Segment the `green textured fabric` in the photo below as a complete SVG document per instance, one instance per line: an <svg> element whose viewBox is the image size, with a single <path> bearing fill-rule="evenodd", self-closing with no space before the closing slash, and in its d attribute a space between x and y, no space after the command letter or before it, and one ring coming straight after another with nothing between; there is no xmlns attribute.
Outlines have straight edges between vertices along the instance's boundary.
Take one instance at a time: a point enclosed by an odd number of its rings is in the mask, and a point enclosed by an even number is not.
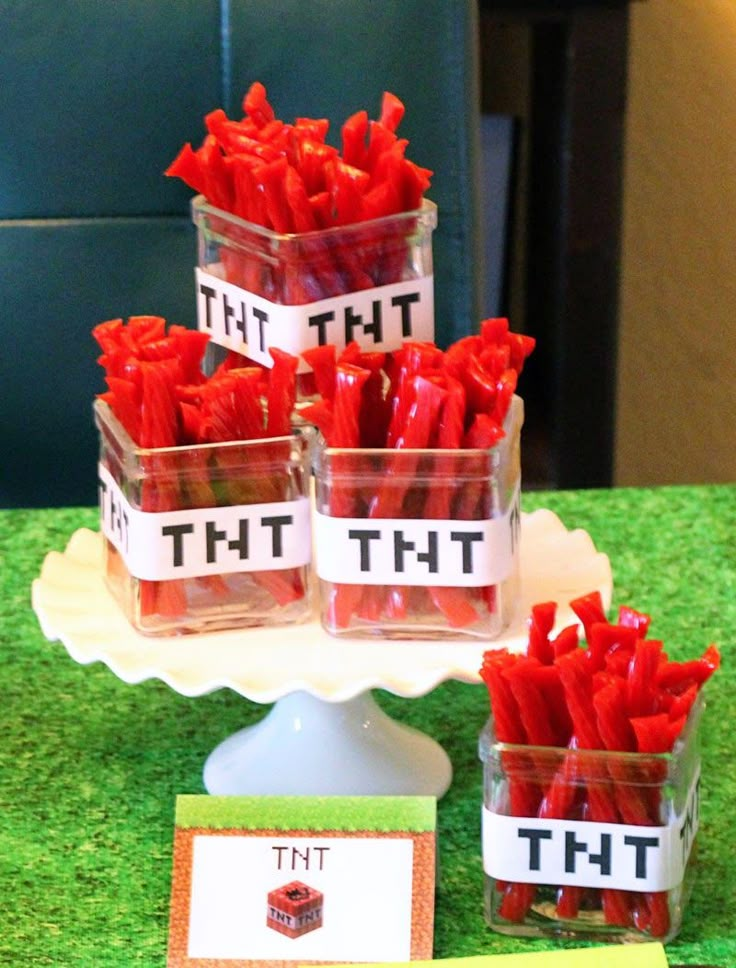
<svg viewBox="0 0 736 968"><path fill-rule="evenodd" d="M160 966L165 963L175 799L178 793L201 793L203 761L216 744L237 729L262 718L265 709L226 690L189 700L155 680L129 687L99 663L84 668L71 660L61 645L44 640L30 606L30 586L48 549L62 549L76 527L97 523L92 508L0 512L0 632L3 651L0 774L0 964L14 966ZM736 741L731 719L735 675L731 660L736 622L736 486L525 494L524 508L549 507L570 527L584 527L613 561L615 604L628 603L653 615L653 632L677 659L698 654L712 640L722 646L724 666L709 686L703 742L703 789L698 878L679 939L667 947L671 963L736 965L736 866L732 844L733 801L736 794ZM378 699L389 714L434 736L446 748L454 765L454 781L438 809L440 865L436 907L435 954L437 958L542 949L555 944L511 939L490 932L483 920L479 821L482 777L475 746L489 708L483 687L448 681L423 698L411 700L379 692Z"/></svg>

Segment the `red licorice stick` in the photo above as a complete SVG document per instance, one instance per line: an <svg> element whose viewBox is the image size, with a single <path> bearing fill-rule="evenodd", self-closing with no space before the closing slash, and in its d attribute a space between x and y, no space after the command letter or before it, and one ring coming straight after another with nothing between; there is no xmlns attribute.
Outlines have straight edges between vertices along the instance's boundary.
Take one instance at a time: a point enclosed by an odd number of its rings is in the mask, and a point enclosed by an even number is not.
<svg viewBox="0 0 736 968"><path fill-rule="evenodd" d="M381 124L391 131L396 131L405 113L405 108L402 102L394 95L389 92L385 92L382 99L380 119Z"/></svg>
<svg viewBox="0 0 736 968"><path fill-rule="evenodd" d="M605 667L610 670L612 665L621 666L621 670L625 675L627 662L631 659L639 634L637 628L623 627L605 622L593 622L589 625L587 634L588 658L592 669L601 670Z"/></svg>
<svg viewBox="0 0 736 968"><path fill-rule="evenodd" d="M544 692L534 678L534 671L542 668L537 659L529 657L518 657L516 661L505 669L504 674L517 705L528 743L534 746L544 746L555 747L559 741L559 734L552 724L551 709ZM530 884L512 883L505 886L499 909L501 916L512 921L523 920L536 895L536 888ZM571 804L566 798L563 803L557 799L549 812L541 815L564 815ZM548 762L541 756L536 764L533 751L530 760L543 782ZM574 798L574 787L568 782L563 792Z"/></svg>
<svg viewBox="0 0 736 968"><path fill-rule="evenodd" d="M362 448L381 448L385 441L390 411L383 394L384 376L384 369L386 354L381 352L360 352L359 357L359 365L369 371L369 376L362 388L360 413L359 414L359 434ZM343 354L344 358L350 349L349 345Z"/></svg>
<svg viewBox="0 0 736 968"><path fill-rule="evenodd" d="M546 602L532 606L529 624L527 654L545 665L550 665L554 659L554 650L549 637L554 625L557 606L555 602Z"/></svg>
<svg viewBox="0 0 736 968"><path fill-rule="evenodd" d="M444 390L424 377L418 375L409 379L404 419L393 444L396 450L416 450L425 448L429 445L445 396ZM407 476L410 467L418 465L419 455L415 455L413 460L400 457L401 481L392 480L391 467L387 469L385 482L379 489L369 507L369 516L384 518L398 516L408 489Z"/></svg>
<svg viewBox="0 0 736 968"><path fill-rule="evenodd" d="M641 753L665 753L672 749L686 722L685 716L675 722L671 722L664 716L653 716L632 719L631 724L635 733L637 751ZM669 929L670 921L668 897L667 892L647 892L635 907L635 924L642 930L647 930L655 937L664 937ZM646 824L659 825L662 821L660 814L660 786L666 775L666 763L654 761L645 772L643 778L649 785L649 812ZM628 822L637 822L632 816ZM629 815L624 810L624 817Z"/></svg>
<svg viewBox="0 0 736 968"><path fill-rule="evenodd" d="M575 746L580 749L599 750L604 748L598 727L597 719L593 702L593 687L590 666L583 651L566 653L557 660L557 666L573 728ZM616 816L615 806L612 802L610 791L605 783L595 785L588 790L588 798L593 819ZM591 770L598 780L598 772L591 766Z"/></svg>
<svg viewBox="0 0 736 968"><path fill-rule="evenodd" d="M668 700L664 701L666 697L661 697L660 701L660 705L665 706L668 714L671 720L679 719L688 715L699 693L700 685L694 682L683 692L677 695L665 694Z"/></svg>
<svg viewBox="0 0 736 968"><path fill-rule="evenodd" d="M573 725L576 745L581 749L600 750L606 748L600 733L594 704L590 657L580 651L567 653L557 661ZM610 783L604 765L591 761L587 767L588 781L587 796L591 820L606 823L617 822L619 818L615 783ZM601 903L607 923L622 926L631 925L630 899L625 891L614 889L601 889Z"/></svg>
<svg viewBox="0 0 736 968"><path fill-rule="evenodd" d="M555 659L563 655L576 650L579 645L579 635L577 625L572 625L564 628L557 635L552 642L552 646Z"/></svg>
<svg viewBox="0 0 736 968"><path fill-rule="evenodd" d="M108 392L100 395L110 407L133 441L137 441L140 436L140 425L141 421L140 400L141 396L140 387L132 381L111 376L107 376L106 381L109 388Z"/></svg>
<svg viewBox="0 0 736 968"><path fill-rule="evenodd" d="M508 677L503 675L504 671L515 664L517 659L504 649L484 652L480 676L487 686L493 712L493 721L495 737L500 742L519 745L527 743L527 736L516 700L513 695Z"/></svg>
<svg viewBox="0 0 736 968"><path fill-rule="evenodd" d="M613 680L594 695L594 702L603 743L608 750L637 751L636 734L627 713L628 696L624 680ZM654 798L654 802L648 802L647 787L642 787L642 783L650 784L663 778L643 774L615 759L610 761L609 769L614 780L617 806L623 823L641 825L658 824L660 820L658 814L659 797ZM669 929L669 914L666 891L631 897L634 924L641 930L646 930L656 937L664 937Z"/></svg>
<svg viewBox="0 0 736 968"><path fill-rule="evenodd" d="M499 742L517 746L527 745L527 737L518 705L504 671L515 663L517 657L511 655L505 650L485 652L480 674L487 687L493 712L493 722L495 737ZM525 753L508 751L502 754L503 765L509 780L510 811L513 816L535 816L539 801L539 791L537 783L529 779L534 776L533 767Z"/></svg>
<svg viewBox="0 0 736 968"><path fill-rule="evenodd" d="M297 358L272 346L270 353L274 361L268 380L266 432L270 437L288 436L291 431L291 419L296 397L296 374L298 362Z"/></svg>
<svg viewBox="0 0 736 968"><path fill-rule="evenodd" d="M213 206L229 212L233 207L234 201L234 194L231 175L225 163L224 157L214 135L207 134L196 153L198 157L204 185L203 194Z"/></svg>
<svg viewBox="0 0 736 968"><path fill-rule="evenodd" d="M645 638L649 628L651 620L649 615L638 611L628 606L621 605L619 609L618 618L618 627L634 628L639 633L639 637Z"/></svg>
<svg viewBox="0 0 736 968"><path fill-rule="evenodd" d="M156 362L140 362L141 385L139 445L147 449L171 448L176 444L178 436L178 413L174 382L181 376L177 361L169 359ZM177 510L181 505L176 471L170 453L158 454L150 453L142 456L141 461L145 474L141 487L141 510L159 512ZM156 613L168 616L178 616L186 612L186 595L183 583L176 579L165 581L140 581L140 607L142 615Z"/></svg>
<svg viewBox="0 0 736 968"><path fill-rule="evenodd" d="M527 656L520 656L506 675L519 708L529 742L535 746L547 746L557 748L566 746L572 733L572 724L565 703L565 698L558 670L554 665L544 665L527 651ZM539 816L565 818L576 796L576 789L572 782L576 772L573 758L567 758L562 769L569 783L553 785L539 805ZM538 754L537 773L540 778L549 773L549 758Z"/></svg>
<svg viewBox="0 0 736 968"><path fill-rule="evenodd" d="M520 656L515 663L504 671L505 677L509 683L512 694L516 701L527 738L527 742L535 746L556 746L559 741L559 734L552 724L551 711L544 691L534 674L540 667L538 660L529 656Z"/></svg>
<svg viewBox="0 0 736 968"><path fill-rule="evenodd" d="M333 436L334 432L334 411L327 401L323 400L318 400L304 406L301 411L302 418L309 423L314 425L320 432L326 441L330 440Z"/></svg>
<svg viewBox="0 0 736 968"><path fill-rule="evenodd" d="M575 733L579 746L586 749L602 749L601 742L592 701L593 692L592 683L592 674L584 652L579 650L561 656L556 664L563 687L569 712L572 720Z"/></svg>
<svg viewBox="0 0 736 968"><path fill-rule="evenodd" d="M599 735L604 749L631 752L636 748L635 736L628 717L626 695L626 684L624 680L611 678L606 684L593 693L592 700Z"/></svg>
<svg viewBox="0 0 736 968"><path fill-rule="evenodd" d="M243 109L245 113L253 122L257 127L261 128L270 122L274 120L275 114L272 107L268 102L265 86L260 82L254 82L246 93L243 99Z"/></svg>
<svg viewBox="0 0 736 968"><path fill-rule="evenodd" d="M442 351L433 344L416 341L405 341L400 348L392 354L386 366L390 383L389 398L391 402L391 414L386 436L386 447L392 448L397 446L409 417L409 411L415 403L415 377L437 369L443 358Z"/></svg>
<svg viewBox="0 0 736 968"><path fill-rule="evenodd" d="M367 111L362 110L353 114L346 120L341 129L342 139L342 155L346 163L361 168L365 167L367 148L366 141L368 130L369 120Z"/></svg>
<svg viewBox="0 0 736 968"><path fill-rule="evenodd" d="M638 716L629 719L636 738L636 750L641 753L662 753L670 751L681 732L686 720L685 715L673 721L667 713Z"/></svg>
<svg viewBox="0 0 736 968"><path fill-rule="evenodd" d="M201 391L201 408L202 422L200 443L219 443L237 440L257 439L265 436L263 411L259 399L262 383L261 371L250 366L228 370L210 381ZM240 461L240 454L233 450L233 460ZM224 451L219 461L228 461Z"/></svg>
<svg viewBox="0 0 736 968"><path fill-rule="evenodd" d="M465 484L455 506L455 515L458 520L472 520L485 517L489 509L485 507L484 495L486 488L482 478L484 468L487 464L487 454L478 454L478 460L470 463L470 479ZM463 447L470 450L489 451L506 435L503 429L490 415L476 414L463 438Z"/></svg>
<svg viewBox="0 0 736 968"><path fill-rule="evenodd" d="M314 376L316 390L324 402L332 403L335 393L337 359L336 348L332 343L302 351L301 356L311 368ZM327 440L331 439L331 434L323 434Z"/></svg>
<svg viewBox="0 0 736 968"><path fill-rule="evenodd" d="M570 602L570 606L583 625L586 640L590 634L590 629L594 623L607 623L607 619L603 605L602 598L600 592L595 591L579 597Z"/></svg>
<svg viewBox="0 0 736 968"><path fill-rule="evenodd" d="M632 752L636 751L636 738L626 710L626 695L625 682L621 680L611 680L608 684L596 691L592 699L603 749L614 751ZM645 824L649 822L649 805L640 784L646 778L638 775L629 767L614 758L608 767L615 782L614 791L617 807L624 823Z"/></svg>
<svg viewBox="0 0 736 968"><path fill-rule="evenodd" d="M559 888L556 904L556 912L559 919L566 920L573 920L578 916L581 902L585 894L586 889L575 885L564 885Z"/></svg>
<svg viewBox="0 0 736 968"><path fill-rule="evenodd" d="M434 469L438 477L437 484L427 492L423 514L426 519L451 519L454 491L453 480L457 469L462 470L452 452L461 447L464 430L464 419L466 406L465 391L460 382L445 374L441 384L446 392L441 408L435 446L450 451L447 458L439 458ZM462 628L478 621L479 615L466 589L443 586L432 586L427 590L435 607L441 611L451 627Z"/></svg>
<svg viewBox="0 0 736 968"><path fill-rule="evenodd" d="M258 368L232 368L225 366L200 391L202 419L200 429L200 442L213 443L262 438L265 434L263 412L258 401L263 392L263 371ZM223 493L227 495L226 503L236 504L279 499L279 495L272 491L272 481L257 469L258 460L244 448L221 448L212 453L212 471L224 482ZM298 573L290 576L276 572L258 572L251 575L254 582L267 590L278 604L284 605L300 597L303 591ZM242 475L247 466L249 474L247 481Z"/></svg>
<svg viewBox="0 0 736 968"><path fill-rule="evenodd" d="M445 373L441 385L445 388L446 393L440 413L437 433L436 446L441 449L457 450L461 447L463 438L466 407L466 395L461 383ZM442 493L448 494L446 487Z"/></svg>
<svg viewBox="0 0 736 968"><path fill-rule="evenodd" d="M417 375L409 379L407 390L409 402L404 414L405 418L394 443L394 450L418 451L429 446L446 394L445 390L424 377ZM419 465L419 453L397 455L395 464L386 466L384 480L369 503L368 518L391 518L400 517L410 489L409 481L412 473ZM405 588L393 587L390 591L390 606L394 617L403 617L408 611L407 603L408 593ZM465 615L461 614L458 605L457 620L461 622L465 621ZM452 610L453 604L448 597L444 602ZM376 595L378 591L369 591L369 597Z"/></svg>
<svg viewBox="0 0 736 968"><path fill-rule="evenodd" d="M336 365L336 374L334 404L334 426L332 439L328 442L329 446L337 448L360 448L360 417L362 389L370 375L370 370L344 362ZM341 513L337 516L347 516Z"/></svg>
<svg viewBox="0 0 736 968"><path fill-rule="evenodd" d="M657 710L657 672L662 658L663 642L655 640L638 639L634 647L634 651L629 664L629 670L627 680L627 712L630 717L650 715Z"/></svg>
<svg viewBox="0 0 736 968"><path fill-rule="evenodd" d="M347 363L339 363L336 368L332 437L327 442L330 447L345 449L360 447L360 418L362 389L371 374L369 370ZM355 511L357 495L354 488L341 482L339 478L351 469L350 454L335 454L331 459L332 474L338 479L329 485L329 515L337 517L351 517ZM334 583L329 592L328 616L331 623L339 629L347 626L359 602L363 589L361 585L340 584Z"/></svg>
<svg viewBox="0 0 736 968"><path fill-rule="evenodd" d="M665 688L676 694L680 694L693 685L702 686L720 666L720 655L716 645L710 645L700 658L681 663L671 662L659 667L657 673L657 683L660 688Z"/></svg>

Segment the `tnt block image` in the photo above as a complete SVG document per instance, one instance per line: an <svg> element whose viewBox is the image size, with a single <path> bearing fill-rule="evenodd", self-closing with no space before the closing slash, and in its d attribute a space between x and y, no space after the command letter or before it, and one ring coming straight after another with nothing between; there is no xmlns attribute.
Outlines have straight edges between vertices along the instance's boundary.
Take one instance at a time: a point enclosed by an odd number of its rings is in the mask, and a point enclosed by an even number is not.
<svg viewBox="0 0 736 968"><path fill-rule="evenodd" d="M291 938L297 938L322 926L323 920L323 894L299 881L293 881L268 893L267 926Z"/></svg>

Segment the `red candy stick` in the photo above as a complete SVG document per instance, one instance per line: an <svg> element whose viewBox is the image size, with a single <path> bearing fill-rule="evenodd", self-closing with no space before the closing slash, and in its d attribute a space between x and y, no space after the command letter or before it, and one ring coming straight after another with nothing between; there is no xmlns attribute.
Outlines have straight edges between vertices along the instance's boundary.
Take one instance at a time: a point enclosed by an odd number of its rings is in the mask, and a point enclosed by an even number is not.
<svg viewBox="0 0 736 968"><path fill-rule="evenodd" d="M330 447L349 449L360 447L360 425L361 389L371 375L369 371L347 363L341 363L336 368L336 377L333 414L334 420L331 439L327 442ZM363 589L361 585L334 584L330 590L330 598L328 609L330 620L337 628L346 626L359 602ZM333 482L330 488L329 503L329 513L336 517L351 517L355 511L356 497L355 489L349 485ZM340 475L350 470L350 454L338 454L332 458L332 471L339 481Z"/></svg>

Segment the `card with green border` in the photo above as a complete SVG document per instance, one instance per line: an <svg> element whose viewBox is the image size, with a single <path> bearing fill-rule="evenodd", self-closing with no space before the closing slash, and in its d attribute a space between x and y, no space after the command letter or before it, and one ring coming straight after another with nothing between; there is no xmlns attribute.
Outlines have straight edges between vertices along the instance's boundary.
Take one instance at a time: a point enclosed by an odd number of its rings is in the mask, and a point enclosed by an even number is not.
<svg viewBox="0 0 736 968"><path fill-rule="evenodd" d="M387 796L226 796L180 795L176 803L169 940L168 968L266 968L299 963L402 962L432 958L436 838L436 802L433 797Z"/></svg>
<svg viewBox="0 0 736 968"><path fill-rule="evenodd" d="M593 968L667 968L668 963L664 947L659 942L631 945L615 945L572 949L525 952L497 955L484 955L419 962L413 968ZM385 964L363 965L362 968L399 968L398 964Z"/></svg>

